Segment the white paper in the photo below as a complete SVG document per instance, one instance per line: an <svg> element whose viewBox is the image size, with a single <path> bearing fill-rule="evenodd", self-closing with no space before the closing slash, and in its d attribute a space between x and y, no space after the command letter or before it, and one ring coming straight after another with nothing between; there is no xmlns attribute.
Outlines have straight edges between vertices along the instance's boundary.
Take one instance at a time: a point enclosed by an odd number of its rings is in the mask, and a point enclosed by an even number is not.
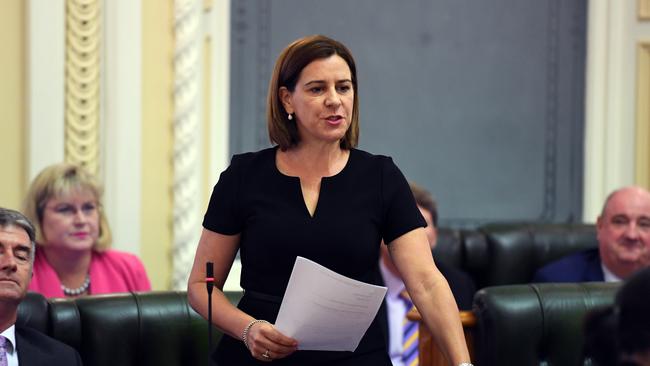
<svg viewBox="0 0 650 366"><path fill-rule="evenodd" d="M298 340L298 349L304 350L354 351L376 315L386 293L386 287L367 284L341 275L303 257L297 257L279 312L275 325L276 329L286 335Z"/></svg>

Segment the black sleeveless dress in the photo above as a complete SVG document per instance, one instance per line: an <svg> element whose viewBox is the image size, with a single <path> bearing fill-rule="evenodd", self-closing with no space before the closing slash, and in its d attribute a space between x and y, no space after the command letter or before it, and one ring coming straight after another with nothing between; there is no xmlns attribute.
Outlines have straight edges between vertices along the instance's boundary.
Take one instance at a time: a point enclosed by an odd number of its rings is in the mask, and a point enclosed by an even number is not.
<svg viewBox="0 0 650 366"><path fill-rule="evenodd" d="M206 229L226 235L241 234L240 251L242 269L240 282L245 294L238 307L255 318L267 320L274 324L280 305L279 299L283 296L297 255L305 257L345 276L373 284L381 283L378 265L381 239L387 243L416 228L427 225L418 210L407 182L391 158L352 149L347 164L339 174L322 179L318 204L312 218L304 202L299 178L283 175L276 167L275 159L277 147L259 151L234 156L229 167L223 172L213 191L203 224ZM298 351L286 358L272 361L274 365L338 365L391 365L386 348L385 336L378 322L379 315L373 322L355 352ZM212 357L220 366L269 365L253 358L240 340L224 335ZM270 295L267 299L257 296L247 296L245 292Z"/></svg>

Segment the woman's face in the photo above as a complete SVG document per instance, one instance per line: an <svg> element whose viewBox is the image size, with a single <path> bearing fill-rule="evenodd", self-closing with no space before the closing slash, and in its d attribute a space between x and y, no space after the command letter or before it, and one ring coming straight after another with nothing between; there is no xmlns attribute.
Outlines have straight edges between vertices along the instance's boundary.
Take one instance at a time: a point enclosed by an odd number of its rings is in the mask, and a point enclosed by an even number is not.
<svg viewBox="0 0 650 366"><path fill-rule="evenodd" d="M90 250L97 241L99 234L99 219L98 204L96 198L93 193L87 190L73 190L68 194L60 195L52 198L46 203L41 224L46 245L50 248L54 248L72 250Z"/></svg>
<svg viewBox="0 0 650 366"><path fill-rule="evenodd" d="M280 97L287 112L294 115L300 137L302 143L337 142L343 138L350 125L353 111L354 93L351 72L345 60L336 54L324 59L314 60L303 69L296 84L295 90L291 92L283 86L280 90Z"/></svg>

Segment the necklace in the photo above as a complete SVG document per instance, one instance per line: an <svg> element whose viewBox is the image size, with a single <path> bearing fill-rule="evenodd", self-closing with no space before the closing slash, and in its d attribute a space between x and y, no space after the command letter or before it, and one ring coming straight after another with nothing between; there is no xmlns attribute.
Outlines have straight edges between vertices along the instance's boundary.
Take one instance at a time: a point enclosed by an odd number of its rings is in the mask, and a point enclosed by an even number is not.
<svg viewBox="0 0 650 366"><path fill-rule="evenodd" d="M61 288L63 292L64 292L65 296L77 296L82 294L88 291L90 284L90 278L89 274L87 274L84 281L80 287L72 289L68 288L64 285L62 283Z"/></svg>

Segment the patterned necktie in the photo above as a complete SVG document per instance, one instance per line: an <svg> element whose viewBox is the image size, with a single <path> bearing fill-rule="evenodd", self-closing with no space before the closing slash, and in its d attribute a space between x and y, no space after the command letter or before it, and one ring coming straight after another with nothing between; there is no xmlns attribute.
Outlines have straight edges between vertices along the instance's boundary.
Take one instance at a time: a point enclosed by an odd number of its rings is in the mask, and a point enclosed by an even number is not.
<svg viewBox="0 0 650 366"><path fill-rule="evenodd" d="M7 356L7 350L6 346L8 342L7 343L7 339L3 336L0 336L0 366L6 366L8 365Z"/></svg>
<svg viewBox="0 0 650 366"><path fill-rule="evenodd" d="M418 349L418 338L419 334L418 327L418 323L414 321L410 321L405 315L403 322L403 344L402 359L404 366L419 366ZM400 297L406 305L407 313L414 307L409 295L406 291L401 291Z"/></svg>

